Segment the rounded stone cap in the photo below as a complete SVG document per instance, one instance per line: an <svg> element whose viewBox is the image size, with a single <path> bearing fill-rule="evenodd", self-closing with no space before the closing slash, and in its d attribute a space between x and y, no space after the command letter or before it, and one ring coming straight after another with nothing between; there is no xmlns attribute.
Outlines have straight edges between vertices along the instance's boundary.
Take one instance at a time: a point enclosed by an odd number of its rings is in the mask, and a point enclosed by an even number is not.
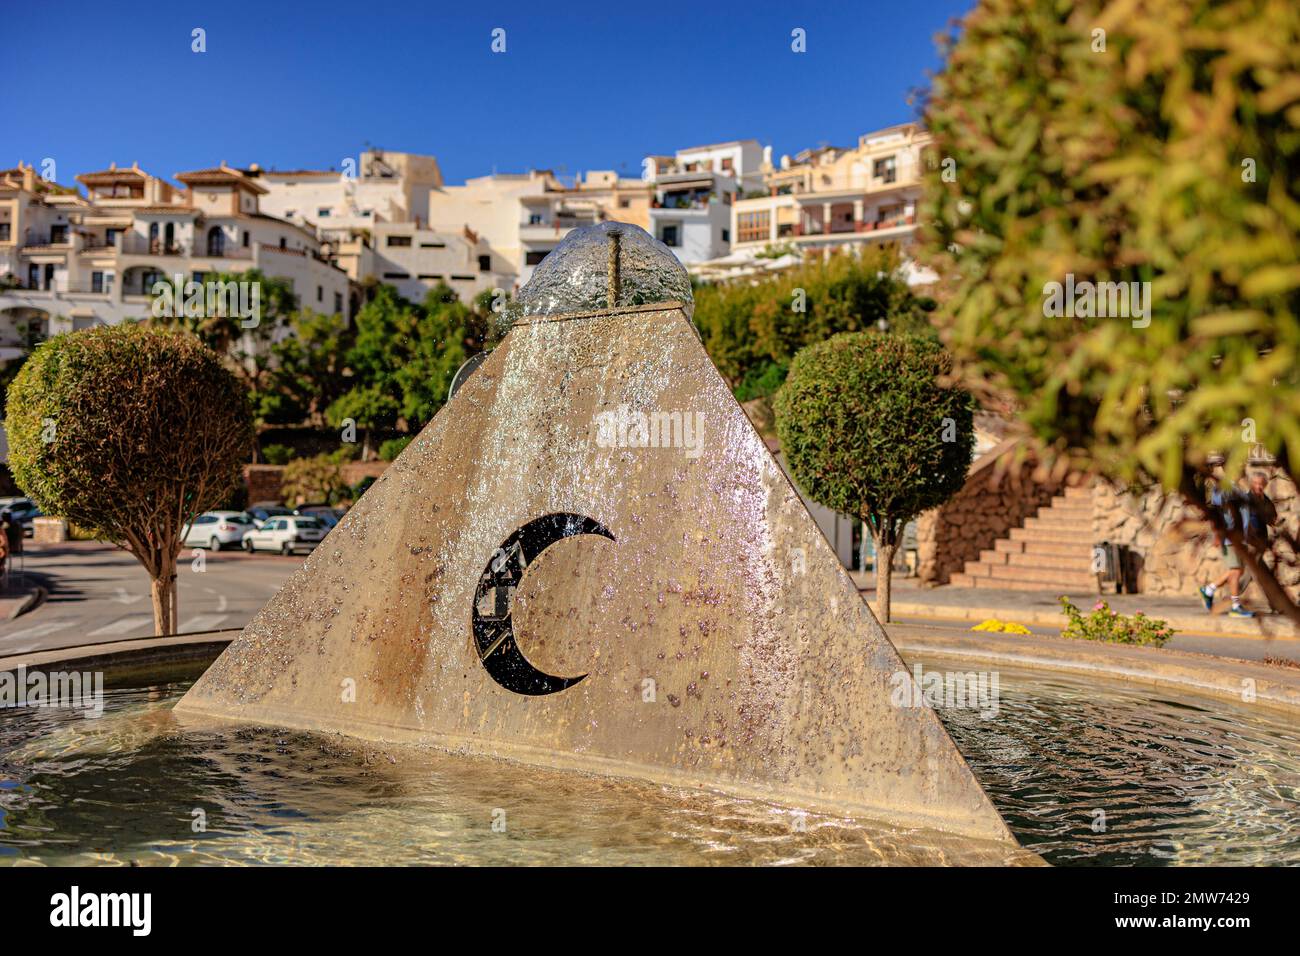
<svg viewBox="0 0 1300 956"><path fill-rule="evenodd" d="M618 222L604 222L572 230L543 261L520 291L519 301L524 316L543 316L663 302L682 302L689 317L694 311L689 275L670 249L637 225Z"/></svg>

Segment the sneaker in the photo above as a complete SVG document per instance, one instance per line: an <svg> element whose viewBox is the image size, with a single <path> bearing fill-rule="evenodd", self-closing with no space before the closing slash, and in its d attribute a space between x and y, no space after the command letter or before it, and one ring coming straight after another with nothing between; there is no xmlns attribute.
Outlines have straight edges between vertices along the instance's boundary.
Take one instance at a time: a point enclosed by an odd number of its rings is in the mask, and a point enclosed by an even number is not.
<svg viewBox="0 0 1300 956"><path fill-rule="evenodd" d="M1229 616L1239 618L1254 618L1256 613L1238 605L1234 605L1229 612Z"/></svg>
<svg viewBox="0 0 1300 956"><path fill-rule="evenodd" d="M1209 613L1212 609L1215 595L1204 586L1198 589L1205 609Z"/></svg>

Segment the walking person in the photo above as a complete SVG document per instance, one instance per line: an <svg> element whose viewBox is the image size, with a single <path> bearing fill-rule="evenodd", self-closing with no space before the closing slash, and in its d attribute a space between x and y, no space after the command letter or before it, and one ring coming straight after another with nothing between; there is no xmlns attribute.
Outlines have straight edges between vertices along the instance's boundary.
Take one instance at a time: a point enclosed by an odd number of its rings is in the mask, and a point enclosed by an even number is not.
<svg viewBox="0 0 1300 956"><path fill-rule="evenodd" d="M1228 539L1216 529L1214 535L1215 546L1224 562L1226 570L1217 580L1200 588L1199 592L1206 611L1211 613L1217 594L1227 585L1231 599L1230 617L1253 618L1254 613L1242 605L1241 594L1244 589L1242 561ZM1224 478L1221 468L1215 468L1216 485L1210 493L1210 506L1221 514L1224 527L1229 531L1244 527L1242 519L1247 512L1245 495L1234 485L1224 486Z"/></svg>

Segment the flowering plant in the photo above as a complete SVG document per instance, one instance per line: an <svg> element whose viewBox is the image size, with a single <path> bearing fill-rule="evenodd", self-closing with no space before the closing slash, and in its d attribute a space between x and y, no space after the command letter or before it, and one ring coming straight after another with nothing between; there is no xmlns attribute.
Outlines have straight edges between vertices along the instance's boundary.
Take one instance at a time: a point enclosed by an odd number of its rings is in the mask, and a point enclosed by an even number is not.
<svg viewBox="0 0 1300 956"><path fill-rule="evenodd" d="M1062 629L1062 636L1070 638L1104 641L1114 643L1162 646L1176 633L1165 621L1147 617L1141 610L1130 616L1123 615L1111 609L1106 601L1100 599L1086 617L1065 595L1058 598L1069 621L1068 625Z"/></svg>

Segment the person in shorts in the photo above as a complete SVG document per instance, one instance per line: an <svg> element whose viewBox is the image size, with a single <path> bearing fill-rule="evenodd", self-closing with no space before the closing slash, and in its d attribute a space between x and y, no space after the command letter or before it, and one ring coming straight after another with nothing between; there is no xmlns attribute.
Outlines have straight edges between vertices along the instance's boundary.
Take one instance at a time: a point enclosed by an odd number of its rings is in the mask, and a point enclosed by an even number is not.
<svg viewBox="0 0 1300 956"><path fill-rule="evenodd" d="M1243 579L1243 566L1240 558L1227 538L1216 529L1214 536L1214 544L1224 562L1226 570L1217 580L1200 588L1199 592L1206 611L1212 612L1215 599L1226 585L1231 598L1230 617L1253 618L1254 613L1242 605L1241 594L1250 578ZM1221 469L1215 468L1216 483L1210 494L1210 506L1221 515L1224 525L1229 531L1246 525L1241 520L1248 515L1246 502L1248 497L1232 484L1225 485Z"/></svg>

